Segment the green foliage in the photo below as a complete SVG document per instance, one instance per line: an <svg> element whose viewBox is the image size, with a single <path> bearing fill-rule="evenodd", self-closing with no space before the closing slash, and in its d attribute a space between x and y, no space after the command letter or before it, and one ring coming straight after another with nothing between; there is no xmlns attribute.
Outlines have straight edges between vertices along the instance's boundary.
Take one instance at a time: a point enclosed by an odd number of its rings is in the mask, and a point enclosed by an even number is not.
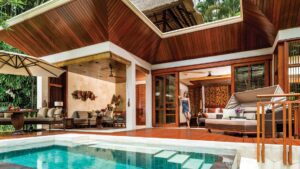
<svg viewBox="0 0 300 169"><path fill-rule="evenodd" d="M199 12L203 15L205 22L210 22L219 20L231 17L240 15L240 0L199 0L197 5L196 7Z"/></svg>
<svg viewBox="0 0 300 169"><path fill-rule="evenodd" d="M36 86L35 88L36 81L36 77L28 77L24 76L8 75L0 74L0 106L2 107L6 107L10 105L11 105L23 108L32 108L32 104L35 108L36 106L36 101L35 103L36 97ZM31 85L33 84L34 86ZM33 90L32 89L33 86ZM33 95L32 94L33 91Z"/></svg>
<svg viewBox="0 0 300 169"><path fill-rule="evenodd" d="M5 21L10 18L20 14L39 5L44 3L48 1L49 0L0 0L0 26L7 28Z"/></svg>

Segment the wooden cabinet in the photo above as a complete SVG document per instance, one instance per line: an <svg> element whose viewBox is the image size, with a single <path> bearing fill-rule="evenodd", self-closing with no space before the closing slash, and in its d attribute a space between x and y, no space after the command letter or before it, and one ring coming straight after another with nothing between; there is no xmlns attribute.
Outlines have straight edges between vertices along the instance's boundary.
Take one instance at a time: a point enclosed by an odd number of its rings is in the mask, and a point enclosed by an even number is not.
<svg viewBox="0 0 300 169"><path fill-rule="evenodd" d="M242 92L242 91L265 87L270 85L270 62L268 61L260 61L262 62L257 62L238 64L232 65L232 91L235 92Z"/></svg>

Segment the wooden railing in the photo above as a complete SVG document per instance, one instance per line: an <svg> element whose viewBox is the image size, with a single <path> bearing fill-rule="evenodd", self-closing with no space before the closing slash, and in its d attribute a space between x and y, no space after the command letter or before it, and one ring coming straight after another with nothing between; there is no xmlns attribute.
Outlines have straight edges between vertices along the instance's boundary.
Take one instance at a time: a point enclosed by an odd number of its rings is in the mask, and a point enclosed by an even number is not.
<svg viewBox="0 0 300 169"><path fill-rule="evenodd" d="M264 163L265 161L265 150L266 132L265 134L266 128L265 124L266 120L265 118L266 114L265 106L271 107L272 115L271 121L272 123L272 139L277 138L277 123L282 121L283 129L282 134L283 156L283 163L286 165L292 165L292 152L293 140L299 138L299 132L300 102L299 97L300 99L300 93L290 94L268 95L259 95L256 97L260 100L257 104L257 161ZM262 101L271 98L286 98L286 100L278 101L270 102L272 101ZM282 119L276 118L276 113L282 113ZM293 130L293 121L294 123L294 133ZM288 146L288 151L287 149Z"/></svg>

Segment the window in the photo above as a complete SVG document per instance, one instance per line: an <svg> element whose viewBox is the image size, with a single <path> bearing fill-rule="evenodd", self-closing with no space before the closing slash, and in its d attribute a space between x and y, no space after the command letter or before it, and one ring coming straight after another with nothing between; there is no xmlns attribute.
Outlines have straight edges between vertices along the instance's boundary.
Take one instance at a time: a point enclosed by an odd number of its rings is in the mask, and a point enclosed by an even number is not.
<svg viewBox="0 0 300 169"><path fill-rule="evenodd" d="M249 64L237 66L233 66L234 68L234 91L237 92L241 92L246 90L250 90L258 88L265 87L267 84L268 86L266 79L269 77L266 77L266 63L261 63Z"/></svg>

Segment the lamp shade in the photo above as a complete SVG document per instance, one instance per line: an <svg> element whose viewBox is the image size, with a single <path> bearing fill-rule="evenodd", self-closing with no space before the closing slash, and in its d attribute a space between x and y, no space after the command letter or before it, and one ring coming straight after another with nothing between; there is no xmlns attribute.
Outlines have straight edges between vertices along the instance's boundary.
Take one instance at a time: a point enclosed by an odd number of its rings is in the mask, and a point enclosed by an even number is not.
<svg viewBox="0 0 300 169"><path fill-rule="evenodd" d="M61 101L55 101L54 104L55 107L63 107L63 102Z"/></svg>

